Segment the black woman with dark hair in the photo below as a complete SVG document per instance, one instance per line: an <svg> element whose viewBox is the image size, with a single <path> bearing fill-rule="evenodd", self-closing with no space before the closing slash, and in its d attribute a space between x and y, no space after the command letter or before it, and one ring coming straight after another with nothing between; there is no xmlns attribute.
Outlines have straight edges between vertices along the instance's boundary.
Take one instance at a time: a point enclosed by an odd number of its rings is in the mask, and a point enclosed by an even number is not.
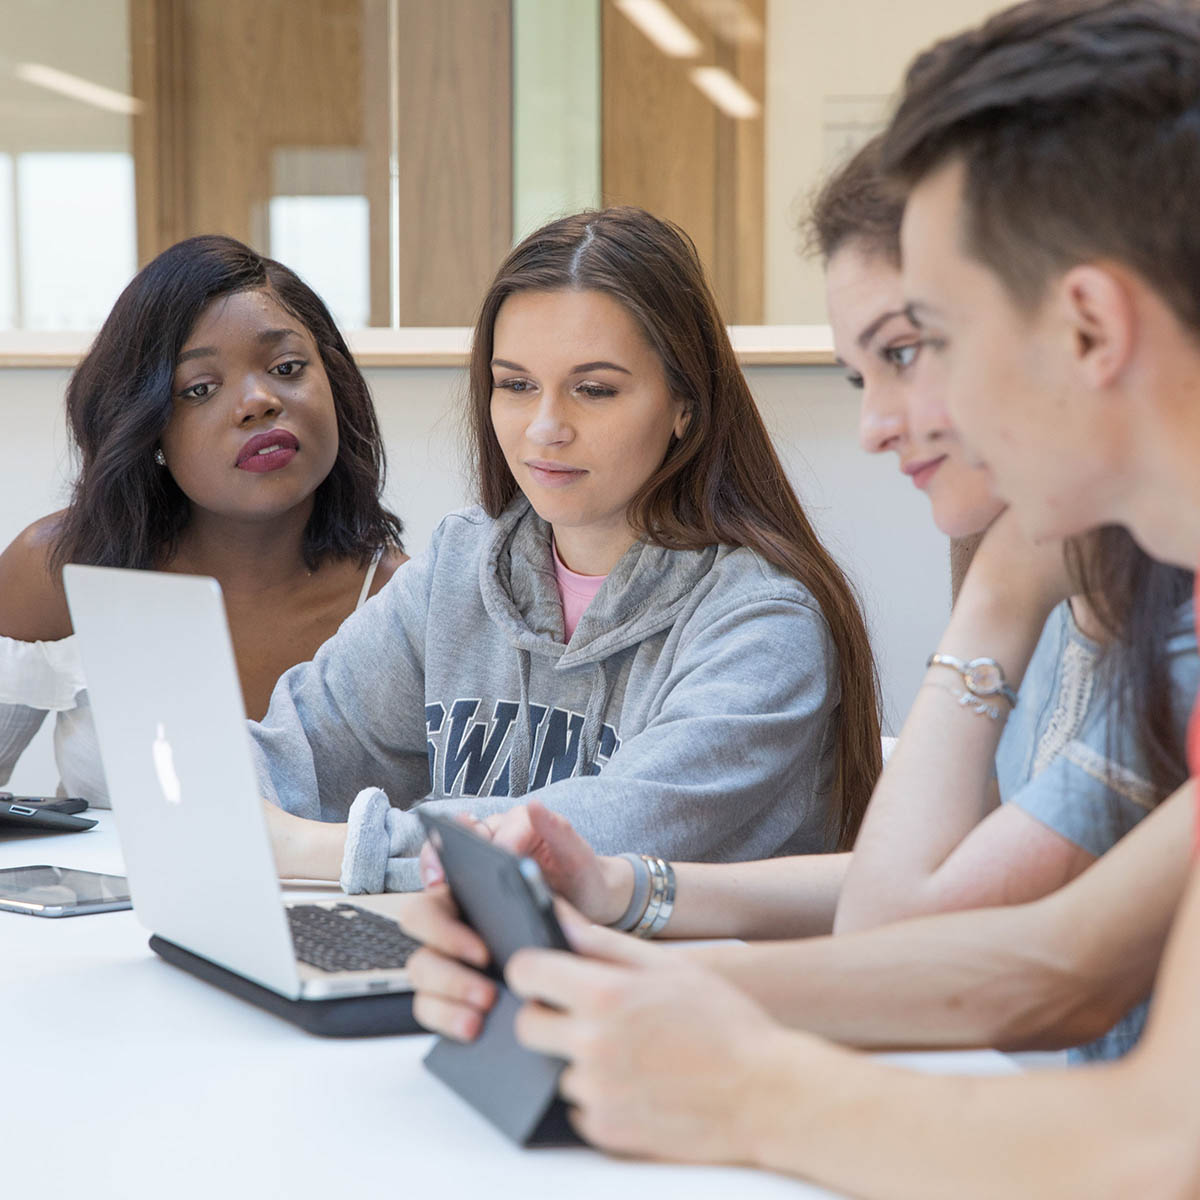
<svg viewBox="0 0 1200 1200"><path fill-rule="evenodd" d="M104 806L107 795L61 580L65 562L212 575L222 585L248 715L261 718L279 674L313 653L402 564L401 521L382 505L385 454L369 389L324 303L293 271L228 237L208 236L185 240L156 257L127 286L68 385L66 418L80 465L68 507L32 524L0 556L0 785L50 711L56 714L55 746L63 791Z"/></svg>

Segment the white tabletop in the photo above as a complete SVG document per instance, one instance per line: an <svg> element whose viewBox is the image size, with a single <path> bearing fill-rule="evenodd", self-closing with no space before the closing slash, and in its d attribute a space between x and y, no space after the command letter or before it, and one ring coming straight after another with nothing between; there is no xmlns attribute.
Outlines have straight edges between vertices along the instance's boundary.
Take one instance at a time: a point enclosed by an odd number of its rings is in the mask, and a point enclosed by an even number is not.
<svg viewBox="0 0 1200 1200"><path fill-rule="evenodd" d="M132 911L50 920L0 911L0 1012L5 1118L0 1125L0 1196L70 1196L85 1200L187 1200L219 1196L298 1200L382 1195L412 1197L504 1196L589 1198L641 1195L665 1197L826 1197L826 1191L767 1174L734 1169L677 1167L618 1161L586 1149L523 1151L515 1148L419 1065L433 1039L421 1036L332 1041L313 1037L158 960ZM110 813L92 813L102 821L95 831L62 835L0 833L0 867L42 863L120 872L120 855ZM983 1053L905 1057L921 1069L990 1073L1015 1069L1003 1055Z"/></svg>

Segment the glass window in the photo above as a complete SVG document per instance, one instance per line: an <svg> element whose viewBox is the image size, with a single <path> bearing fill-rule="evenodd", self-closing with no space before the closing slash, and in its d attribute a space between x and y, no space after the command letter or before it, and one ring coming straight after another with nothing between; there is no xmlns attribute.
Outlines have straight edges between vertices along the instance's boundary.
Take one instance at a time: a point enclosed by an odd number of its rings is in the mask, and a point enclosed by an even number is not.
<svg viewBox="0 0 1200 1200"><path fill-rule="evenodd" d="M225 232L283 260L311 280L346 327L467 325L496 266L515 240L552 216L604 204L637 204L679 223L694 238L730 323L799 325L825 321L819 266L799 254L797 226L804 202L827 171L882 125L908 59L927 44L1002 6L994 0L850 0L836 5L787 0L255 0L7 0L0 77L0 328L95 326L135 267L185 235Z"/></svg>
<svg viewBox="0 0 1200 1200"><path fill-rule="evenodd" d="M32 329L88 330L101 325L116 297L136 270L133 158L128 153L74 152L30 152L16 156L16 221L21 327Z"/></svg>
<svg viewBox="0 0 1200 1200"><path fill-rule="evenodd" d="M98 326L137 266L132 119L140 107L130 90L129 0L8 0L4 7L4 41L0 69L0 327L37 329L90 330Z"/></svg>
<svg viewBox="0 0 1200 1200"><path fill-rule="evenodd" d="M17 310L17 266L13 163L11 155L0 152L0 330L9 330L19 326Z"/></svg>
<svg viewBox="0 0 1200 1200"><path fill-rule="evenodd" d="M273 152L272 171L273 179L268 208L267 253L297 271L322 297L342 328L360 328L370 325L370 206L365 190L363 153L358 147L278 148Z"/></svg>
<svg viewBox="0 0 1200 1200"><path fill-rule="evenodd" d="M360 328L369 325L369 285L367 269L369 234L369 208L366 196L284 195L271 197L269 213L269 244L271 257L285 263L305 279L320 294L341 328Z"/></svg>

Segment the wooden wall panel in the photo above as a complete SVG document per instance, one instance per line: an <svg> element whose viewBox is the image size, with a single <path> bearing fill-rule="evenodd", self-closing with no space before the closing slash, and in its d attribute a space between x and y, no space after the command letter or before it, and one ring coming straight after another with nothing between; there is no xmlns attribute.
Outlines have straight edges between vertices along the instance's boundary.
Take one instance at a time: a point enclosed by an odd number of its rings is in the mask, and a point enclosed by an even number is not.
<svg viewBox="0 0 1200 1200"><path fill-rule="evenodd" d="M388 323L392 272L397 273L401 325L467 325L512 236L511 35L510 0L185 0L131 0L134 89L147 106L135 128L140 260L144 262L182 236L221 231L266 250L273 151L281 147L361 149L370 213L370 304L372 324ZM390 76L398 80L399 246L390 239ZM390 14L397 15L397 62L391 62Z"/></svg>
<svg viewBox="0 0 1200 1200"><path fill-rule="evenodd" d="M265 248L272 150L280 146L300 147L359 146L362 141L361 51L362 0L218 0L135 0L130 9L134 90L147 106L134 127L139 213L139 257L144 262L179 237L206 232L226 233Z"/></svg>
<svg viewBox="0 0 1200 1200"><path fill-rule="evenodd" d="M217 0L187 0L184 10L184 42L187 61L185 103L188 115L188 170L189 218L196 231L225 232L262 247L266 241L266 207L271 191L271 151L280 146L301 147L360 146L362 141L361 50L361 0Z"/></svg>
<svg viewBox="0 0 1200 1200"><path fill-rule="evenodd" d="M369 278L369 322L373 327L390 325L392 317L392 278L396 268L392 247L391 222L391 156L392 152L391 113L391 31L388 11L390 0L363 0L363 66L361 87L364 120L363 137L365 152L365 183L369 206L369 252L371 268Z"/></svg>
<svg viewBox="0 0 1200 1200"><path fill-rule="evenodd" d="M727 308L729 322L754 326L763 322L765 305L765 117L753 120L719 119L716 188L717 226L719 233L712 267ZM736 45L718 41L716 63L725 68L765 105L766 89L765 54L761 43ZM766 31L766 0L740 0Z"/></svg>
<svg viewBox="0 0 1200 1200"><path fill-rule="evenodd" d="M133 121L138 258L140 266L190 232L186 170L186 108L183 95L185 72L182 30L182 0L130 0L131 79L133 94L142 100L143 110Z"/></svg>
<svg viewBox="0 0 1200 1200"><path fill-rule="evenodd" d="M761 117L742 122L723 115L691 81L689 71L697 65L719 65L730 71L761 103L764 95L764 57L761 43L736 46L718 38L692 5L676 0L669 5L700 40L703 52L695 61L667 58L610 0L603 7L603 85L602 187L605 204L635 204L681 225L692 237L710 275L724 316L732 323L753 324L761 322L763 281L764 123ZM765 25L765 0L742 0L751 13Z"/></svg>
<svg viewBox="0 0 1200 1200"><path fill-rule="evenodd" d="M605 205L633 204L680 225L690 234L707 266L712 266L716 235L716 200L713 182L716 173L717 119L713 105L691 84L686 72L691 63L666 57L608 0L602 10L602 189Z"/></svg>
<svg viewBox="0 0 1200 1200"><path fill-rule="evenodd" d="M511 0L399 0L400 57L399 76L400 246L398 256L401 325L470 325L483 292L513 240L511 107Z"/></svg>

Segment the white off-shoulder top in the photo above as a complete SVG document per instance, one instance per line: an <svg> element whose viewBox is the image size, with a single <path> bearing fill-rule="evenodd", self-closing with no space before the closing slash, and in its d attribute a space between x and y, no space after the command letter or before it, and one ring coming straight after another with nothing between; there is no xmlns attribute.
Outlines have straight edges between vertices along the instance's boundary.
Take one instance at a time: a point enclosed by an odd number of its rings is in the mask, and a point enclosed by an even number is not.
<svg viewBox="0 0 1200 1200"><path fill-rule="evenodd" d="M95 807L109 807L108 796L75 636L51 642L23 642L0 636L0 787L8 781L18 759L50 713L55 715L54 746L60 777L57 794L82 797Z"/></svg>
<svg viewBox="0 0 1200 1200"><path fill-rule="evenodd" d="M0 789L9 781L17 761L51 712L55 716L54 751L60 777L56 794L84 798L92 807L109 808L110 803L75 635L57 641L27 642L0 636ZM381 553L373 557L356 604L356 610L367 600Z"/></svg>

